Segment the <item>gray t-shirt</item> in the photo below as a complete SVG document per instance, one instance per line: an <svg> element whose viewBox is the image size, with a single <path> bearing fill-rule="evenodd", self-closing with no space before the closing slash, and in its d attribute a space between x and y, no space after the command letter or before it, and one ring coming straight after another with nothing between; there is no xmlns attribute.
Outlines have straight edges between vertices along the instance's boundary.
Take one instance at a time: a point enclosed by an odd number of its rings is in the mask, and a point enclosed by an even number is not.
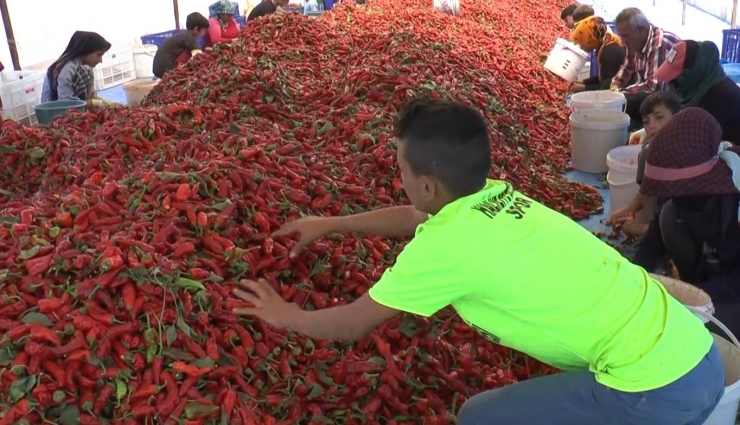
<svg viewBox="0 0 740 425"><path fill-rule="evenodd" d="M642 148L638 156L637 170L636 181L638 185L641 185L644 176L644 172L648 154L648 146L650 142L649 140L643 143Z"/></svg>
<svg viewBox="0 0 740 425"><path fill-rule="evenodd" d="M153 63L153 73L158 78L163 78L164 74L174 68L177 57L184 51L189 51L200 49L195 36L191 31L185 30L166 39L155 55Z"/></svg>

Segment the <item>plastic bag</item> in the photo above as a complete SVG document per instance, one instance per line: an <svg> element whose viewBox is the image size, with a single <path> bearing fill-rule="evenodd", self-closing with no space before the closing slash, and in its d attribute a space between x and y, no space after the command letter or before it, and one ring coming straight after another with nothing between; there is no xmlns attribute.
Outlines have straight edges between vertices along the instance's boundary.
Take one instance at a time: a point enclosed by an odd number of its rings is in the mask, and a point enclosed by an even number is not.
<svg viewBox="0 0 740 425"><path fill-rule="evenodd" d="M433 5L434 9L443 13L450 14L454 16L460 16L460 5L459 0L433 0Z"/></svg>

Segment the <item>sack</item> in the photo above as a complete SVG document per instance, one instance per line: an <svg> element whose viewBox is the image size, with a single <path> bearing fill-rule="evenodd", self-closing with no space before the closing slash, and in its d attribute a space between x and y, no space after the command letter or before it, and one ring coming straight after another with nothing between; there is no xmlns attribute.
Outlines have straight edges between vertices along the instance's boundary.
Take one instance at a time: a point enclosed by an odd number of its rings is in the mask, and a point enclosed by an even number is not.
<svg viewBox="0 0 740 425"><path fill-rule="evenodd" d="M460 5L459 0L433 0L433 5L434 9L443 13L450 14L454 16L460 16Z"/></svg>

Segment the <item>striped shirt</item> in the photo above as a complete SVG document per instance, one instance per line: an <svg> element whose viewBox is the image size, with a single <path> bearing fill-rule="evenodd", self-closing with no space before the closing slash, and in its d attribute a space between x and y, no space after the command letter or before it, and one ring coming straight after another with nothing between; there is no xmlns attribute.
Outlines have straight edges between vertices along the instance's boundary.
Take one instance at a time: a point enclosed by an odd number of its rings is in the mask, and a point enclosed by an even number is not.
<svg viewBox="0 0 740 425"><path fill-rule="evenodd" d="M681 42L680 38L651 24L646 44L640 52L632 52L628 47L626 51L625 60L612 82L612 86L617 86L625 93L648 92L662 91L666 89L666 83L658 81L656 77L657 70L676 43ZM630 81L634 81L632 85L626 86Z"/></svg>

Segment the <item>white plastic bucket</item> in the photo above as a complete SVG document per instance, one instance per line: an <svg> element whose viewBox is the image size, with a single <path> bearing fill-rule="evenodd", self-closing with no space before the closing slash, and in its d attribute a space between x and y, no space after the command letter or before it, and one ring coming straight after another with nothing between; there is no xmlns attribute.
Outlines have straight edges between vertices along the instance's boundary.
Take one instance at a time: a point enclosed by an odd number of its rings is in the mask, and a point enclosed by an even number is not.
<svg viewBox="0 0 740 425"><path fill-rule="evenodd" d="M454 16L460 16L460 0L433 0L433 8L438 11L446 14L450 14Z"/></svg>
<svg viewBox="0 0 740 425"><path fill-rule="evenodd" d="M639 192L639 186L636 182L638 156L641 149L641 145L630 145L628 146L622 146L612 149L607 155L606 163L608 168L607 181L609 185L610 207L612 212L616 211L626 205L630 203Z"/></svg>
<svg viewBox="0 0 740 425"><path fill-rule="evenodd" d="M611 180L616 184L624 184L630 182L636 182L636 178L638 166L638 160L639 154L642 149L642 145L628 145L626 146L620 146L611 150L607 155L607 165L609 170L609 174L612 178Z"/></svg>
<svg viewBox="0 0 740 425"><path fill-rule="evenodd" d="M151 80L136 80L124 84L123 87L126 97L128 106L139 106L144 98L148 95L158 82Z"/></svg>
<svg viewBox="0 0 740 425"><path fill-rule="evenodd" d="M707 321L711 321L715 324L729 337L730 341L717 335L712 333L714 340L723 359L726 374L725 383L725 392L709 418L705 421L703 425L733 425L737 423L738 408L740 405L740 343L730 330L718 320L705 312L689 306L688 308L696 315Z"/></svg>
<svg viewBox="0 0 740 425"><path fill-rule="evenodd" d="M588 109L574 112L570 115L571 135L571 149L572 165L576 170L588 173L600 174L608 171L606 159L609 152L616 147L626 144L628 136L628 129L630 122L630 116L620 111Z"/></svg>
<svg viewBox="0 0 740 425"><path fill-rule="evenodd" d="M579 72L590 58L590 56L578 46L564 39L560 38L556 40L554 48L551 51L544 65L545 68L569 82L577 81Z"/></svg>
<svg viewBox="0 0 740 425"><path fill-rule="evenodd" d="M157 51L157 46L153 45L144 45L140 46L134 46L132 50L134 61L134 65L137 78L151 78L154 76L153 71L153 65L154 57Z"/></svg>
<svg viewBox="0 0 740 425"><path fill-rule="evenodd" d="M710 321L707 317L714 314L714 307L710 296L704 291L697 287L676 279L667 276L663 276L651 273L650 276L661 283L665 287L666 291L684 305L688 307L691 311L705 323ZM699 315L696 311L703 313Z"/></svg>
<svg viewBox="0 0 740 425"><path fill-rule="evenodd" d="M574 94L571 98L571 107L573 111L592 109L599 109L612 110L624 112L626 108L626 99L624 93L607 90L601 90L597 91L591 91Z"/></svg>

